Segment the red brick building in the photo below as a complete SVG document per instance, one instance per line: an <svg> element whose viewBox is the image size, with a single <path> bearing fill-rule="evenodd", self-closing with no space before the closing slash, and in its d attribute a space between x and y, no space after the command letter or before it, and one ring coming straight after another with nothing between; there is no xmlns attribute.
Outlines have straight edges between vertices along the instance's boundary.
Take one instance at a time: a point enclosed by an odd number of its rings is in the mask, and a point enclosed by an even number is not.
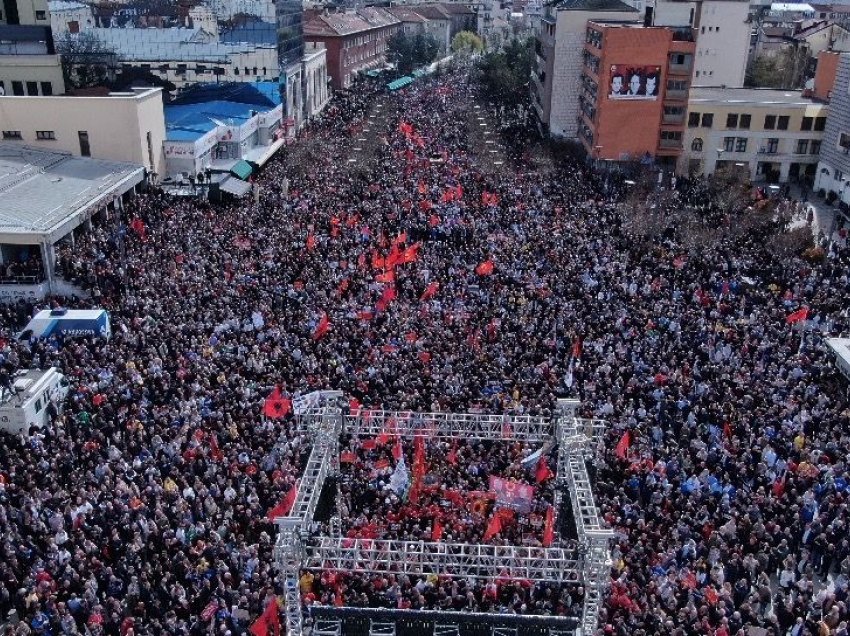
<svg viewBox="0 0 850 636"><path fill-rule="evenodd" d="M350 86L358 72L381 67L386 63L387 41L403 27L401 21L386 10L375 7L366 7L353 11L320 14L305 12L304 33L304 41L323 43L327 51L327 67L334 89L344 89Z"/></svg>
<svg viewBox="0 0 850 636"><path fill-rule="evenodd" d="M588 21L579 100L579 137L592 158L618 161L642 159L648 155L663 165L674 165L682 150L690 84L694 64L695 42L690 29L680 30L622 24L614 25Z"/></svg>

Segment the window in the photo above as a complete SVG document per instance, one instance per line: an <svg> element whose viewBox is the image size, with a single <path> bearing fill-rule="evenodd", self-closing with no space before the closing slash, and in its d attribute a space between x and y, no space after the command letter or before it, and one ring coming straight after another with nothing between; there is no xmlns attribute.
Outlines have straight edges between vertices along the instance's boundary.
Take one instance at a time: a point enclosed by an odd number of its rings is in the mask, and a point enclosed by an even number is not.
<svg viewBox="0 0 850 636"><path fill-rule="evenodd" d="M163 73L167 73L169 70L169 66L166 64L164 64L159 66L159 72Z"/></svg>
<svg viewBox="0 0 850 636"><path fill-rule="evenodd" d="M814 123L814 131L824 131L826 123L826 117L816 117Z"/></svg>
<svg viewBox="0 0 850 636"><path fill-rule="evenodd" d="M52 88L52 84L49 82L41 82L41 94L44 96L51 96L53 93Z"/></svg>
<svg viewBox="0 0 850 636"><path fill-rule="evenodd" d="M22 136L20 131L4 130L2 133L2 138L5 140L21 140Z"/></svg>
<svg viewBox="0 0 850 636"><path fill-rule="evenodd" d="M813 117L809 117L803 116L801 124L801 131L811 131L813 126Z"/></svg>
<svg viewBox="0 0 850 636"><path fill-rule="evenodd" d="M806 139L797 140L795 151L796 154L808 154L808 147L809 141Z"/></svg>
<svg viewBox="0 0 850 636"><path fill-rule="evenodd" d="M701 123L702 127L712 128L713 123L713 113L704 113L702 116Z"/></svg>
<svg viewBox="0 0 850 636"><path fill-rule="evenodd" d="M197 65L195 71L198 74L204 74L208 71L204 65Z"/></svg>
<svg viewBox="0 0 850 636"><path fill-rule="evenodd" d="M5 85L4 81L0 80L0 96L2 96L6 94L5 91Z"/></svg>
<svg viewBox="0 0 850 636"><path fill-rule="evenodd" d="M89 137L88 131L78 131L78 135L80 147L80 152L81 156L88 157L92 156L91 155Z"/></svg>
<svg viewBox="0 0 850 636"><path fill-rule="evenodd" d="M750 128L751 122L751 114L741 114L739 120L739 128L747 130Z"/></svg>
<svg viewBox="0 0 850 636"><path fill-rule="evenodd" d="M699 126L700 118L700 113L692 112L688 114L688 127L695 127Z"/></svg>
<svg viewBox="0 0 850 636"><path fill-rule="evenodd" d="M187 65L185 64L179 64L177 65L176 74L179 75L185 75L187 71Z"/></svg>
<svg viewBox="0 0 850 636"><path fill-rule="evenodd" d="M13 95L18 96L23 96L24 94L23 82L19 81L14 81L13 79L12 84L12 89Z"/></svg>
<svg viewBox="0 0 850 636"><path fill-rule="evenodd" d="M846 153L850 152L850 134L844 132L840 132L838 140L838 147Z"/></svg>
<svg viewBox="0 0 850 636"><path fill-rule="evenodd" d="M46 11L35 11L35 16L37 20L46 20L47 18Z"/></svg>
<svg viewBox="0 0 850 636"><path fill-rule="evenodd" d="M821 140L811 140L810 147L810 155L817 155L820 153L821 145Z"/></svg>
<svg viewBox="0 0 850 636"><path fill-rule="evenodd" d="M775 129L776 125L776 115L766 115L764 119L764 130L771 130Z"/></svg>
<svg viewBox="0 0 850 636"><path fill-rule="evenodd" d="M692 142L691 147L692 151L699 152L701 152L703 148L703 140L700 138L695 138Z"/></svg>
<svg viewBox="0 0 850 636"><path fill-rule="evenodd" d="M34 96L38 96L38 82L34 81L27 81L26 84L27 91L27 95Z"/></svg>
<svg viewBox="0 0 850 636"><path fill-rule="evenodd" d="M773 154L777 153L779 140L776 138L771 138L767 140L766 152L769 154Z"/></svg>
<svg viewBox="0 0 850 636"><path fill-rule="evenodd" d="M777 130L788 130L789 124L789 120L790 120L789 116L778 116Z"/></svg>
<svg viewBox="0 0 850 636"><path fill-rule="evenodd" d="M726 128L734 129L738 127L738 114L727 114Z"/></svg>
<svg viewBox="0 0 850 636"><path fill-rule="evenodd" d="M239 67L234 67L233 72L234 70L234 75L239 75L240 72Z"/></svg>
<svg viewBox="0 0 850 636"><path fill-rule="evenodd" d="M735 137L724 137L724 152L734 152Z"/></svg>
<svg viewBox="0 0 850 636"><path fill-rule="evenodd" d="M36 138L39 140L54 140L56 139L54 131L36 131Z"/></svg>
<svg viewBox="0 0 850 636"><path fill-rule="evenodd" d="M743 153L747 151L748 139L746 138L736 138L735 152Z"/></svg>

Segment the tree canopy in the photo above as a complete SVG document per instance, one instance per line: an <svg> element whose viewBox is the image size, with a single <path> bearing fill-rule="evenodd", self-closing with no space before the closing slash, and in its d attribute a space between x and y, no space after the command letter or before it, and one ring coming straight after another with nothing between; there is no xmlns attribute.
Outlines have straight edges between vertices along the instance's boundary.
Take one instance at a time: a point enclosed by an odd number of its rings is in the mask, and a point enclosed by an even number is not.
<svg viewBox="0 0 850 636"><path fill-rule="evenodd" d="M481 74L481 80L485 94L490 100L513 104L524 103L528 97L528 88L533 60L533 42L531 38L523 40L515 38L508 42L503 49L485 54L478 64Z"/></svg>
<svg viewBox="0 0 850 636"><path fill-rule="evenodd" d="M66 86L70 88L88 88L105 84L109 78L115 62L115 52L105 43L89 32L84 31L76 34L66 33L56 38L56 51L60 54L61 64Z"/></svg>
<svg viewBox="0 0 850 636"><path fill-rule="evenodd" d="M431 63L437 56L439 52L439 44L433 36L421 33L411 36L400 31L388 41L387 59L395 65L400 74L405 75L418 68Z"/></svg>
<svg viewBox="0 0 850 636"><path fill-rule="evenodd" d="M453 52L463 54L471 54L481 52L484 47L482 40L474 33L470 31L461 31L454 36L451 43L451 48Z"/></svg>

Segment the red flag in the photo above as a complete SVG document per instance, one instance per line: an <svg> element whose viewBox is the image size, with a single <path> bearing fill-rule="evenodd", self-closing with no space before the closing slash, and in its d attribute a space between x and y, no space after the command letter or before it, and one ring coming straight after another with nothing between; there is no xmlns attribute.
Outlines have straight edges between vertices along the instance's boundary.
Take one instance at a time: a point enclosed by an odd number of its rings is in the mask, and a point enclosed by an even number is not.
<svg viewBox="0 0 850 636"><path fill-rule="evenodd" d="M314 340L320 340L329 330L330 326L330 322L327 313L323 311L319 322L314 331L313 336L312 336Z"/></svg>
<svg viewBox="0 0 850 636"><path fill-rule="evenodd" d="M276 387L270 395L265 400L263 413L267 417L274 419L278 419L286 416L291 410L291 400L283 396L279 387Z"/></svg>
<svg viewBox="0 0 850 636"><path fill-rule="evenodd" d="M224 456L218 445L217 437L214 433L210 438L210 444L211 458L215 461L221 461L224 457Z"/></svg>
<svg viewBox="0 0 850 636"><path fill-rule="evenodd" d="M404 264L417 261L418 256L418 252L421 246L421 242L417 242L403 250L399 260L399 264Z"/></svg>
<svg viewBox="0 0 850 636"><path fill-rule="evenodd" d="M456 187L455 195L455 199L460 201L463 197L463 189L462 187L459 183Z"/></svg>
<svg viewBox="0 0 850 636"><path fill-rule="evenodd" d="M508 439L512 437L513 433L512 426L510 421L510 417L507 413L503 417L501 427L501 435L503 439Z"/></svg>
<svg viewBox="0 0 850 636"><path fill-rule="evenodd" d="M397 236L393 241L393 245L399 246L398 245L408 242L407 241L407 235L404 231L397 235Z"/></svg>
<svg viewBox="0 0 850 636"><path fill-rule="evenodd" d="M793 324L807 319L809 308L805 306L792 313L787 316L786 321L789 324Z"/></svg>
<svg viewBox="0 0 850 636"><path fill-rule="evenodd" d="M308 250L313 250L316 246L317 241L313 233L309 233L306 242L306 246Z"/></svg>
<svg viewBox="0 0 850 636"><path fill-rule="evenodd" d="M387 286L384 290L381 298L376 305L377 310L382 312L386 310L390 303L395 299L397 294L395 288L392 286Z"/></svg>
<svg viewBox="0 0 850 636"><path fill-rule="evenodd" d="M210 621L213 617L218 609L218 601L213 600L209 603L200 614L200 618L205 622Z"/></svg>
<svg viewBox="0 0 850 636"><path fill-rule="evenodd" d="M451 449L447 456L447 459L450 464L455 465L457 464L457 439L454 439L452 443Z"/></svg>
<svg viewBox="0 0 850 636"><path fill-rule="evenodd" d="M551 504L547 510L545 521L543 537L543 547L550 547L554 539L554 508Z"/></svg>
<svg viewBox="0 0 850 636"><path fill-rule="evenodd" d="M340 455L339 459L340 463L356 463L356 454L352 451L343 451Z"/></svg>
<svg viewBox="0 0 850 636"><path fill-rule="evenodd" d="M431 358L431 354L427 351L423 351L418 354L418 358L422 363L423 364L427 364L430 362Z"/></svg>
<svg viewBox="0 0 850 636"><path fill-rule="evenodd" d="M539 458L536 470L536 483L541 484L554 476L554 474L551 470L548 464L547 458L544 455Z"/></svg>
<svg viewBox="0 0 850 636"><path fill-rule="evenodd" d="M480 276L487 276L492 274L494 270L494 264L491 259L487 259L487 260L481 263L476 267L475 272Z"/></svg>
<svg viewBox="0 0 850 636"><path fill-rule="evenodd" d="M580 359L582 354L582 340L580 337L576 336L573 342L572 349L572 356L577 359Z"/></svg>
<svg viewBox="0 0 850 636"><path fill-rule="evenodd" d="M362 440L361 444L361 448L365 450L373 450L376 448L377 444L376 440L371 438Z"/></svg>
<svg viewBox="0 0 850 636"><path fill-rule="evenodd" d="M502 529L502 524L501 517L496 511L491 517L488 523L483 539L485 542L489 540L494 536L499 533Z"/></svg>
<svg viewBox="0 0 850 636"><path fill-rule="evenodd" d="M421 296L419 301L425 301L430 299L434 297L439 289L440 286L438 282L434 281L434 282L429 283L425 290Z"/></svg>
<svg viewBox="0 0 850 636"><path fill-rule="evenodd" d="M143 241L146 240L146 227L144 222L140 218L136 217L131 221L130 226L137 234Z"/></svg>
<svg viewBox="0 0 850 636"><path fill-rule="evenodd" d="M435 519L433 526L431 537L431 540L436 542L441 540L443 533L443 527L439 519Z"/></svg>
<svg viewBox="0 0 850 636"><path fill-rule="evenodd" d="M380 255L380 254L377 250L373 250L371 260L373 268L383 270L385 266L385 261L384 257Z"/></svg>
<svg viewBox="0 0 850 636"><path fill-rule="evenodd" d="M403 454L400 436L396 438L396 442L392 452L393 457L395 460L397 462L401 460Z"/></svg>
<svg viewBox="0 0 850 636"><path fill-rule="evenodd" d="M621 438L617 444L615 449L615 453L618 458L625 460L628 451L631 445L631 436L630 431L626 430L623 434Z"/></svg>
<svg viewBox="0 0 850 636"><path fill-rule="evenodd" d="M270 600L264 612L258 619L249 629L250 633L254 636L280 636L281 632L280 626L279 607L276 597Z"/></svg>
<svg viewBox="0 0 850 636"><path fill-rule="evenodd" d="M297 496L298 487L296 483L274 508L270 509L267 514L267 519L272 522L277 518L287 516L291 510Z"/></svg>
<svg viewBox="0 0 850 636"><path fill-rule="evenodd" d="M361 407L361 403L355 397L351 397L349 401L349 409L352 414L357 414Z"/></svg>

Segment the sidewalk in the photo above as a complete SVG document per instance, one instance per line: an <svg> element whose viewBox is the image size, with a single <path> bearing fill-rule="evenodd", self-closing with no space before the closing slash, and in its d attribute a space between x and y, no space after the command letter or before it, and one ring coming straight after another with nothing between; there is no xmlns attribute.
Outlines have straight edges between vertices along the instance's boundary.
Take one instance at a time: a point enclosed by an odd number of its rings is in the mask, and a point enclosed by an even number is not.
<svg viewBox="0 0 850 636"><path fill-rule="evenodd" d="M837 208L827 204L824 200L817 197L813 192L809 191L809 196L813 196L803 204L805 213L793 218L789 228L795 229L806 225L810 214L812 219L811 230L816 241L821 237L827 238L831 241L843 240L836 234L839 218L839 212ZM793 199L802 200L802 194L800 188L792 186L789 197Z"/></svg>

